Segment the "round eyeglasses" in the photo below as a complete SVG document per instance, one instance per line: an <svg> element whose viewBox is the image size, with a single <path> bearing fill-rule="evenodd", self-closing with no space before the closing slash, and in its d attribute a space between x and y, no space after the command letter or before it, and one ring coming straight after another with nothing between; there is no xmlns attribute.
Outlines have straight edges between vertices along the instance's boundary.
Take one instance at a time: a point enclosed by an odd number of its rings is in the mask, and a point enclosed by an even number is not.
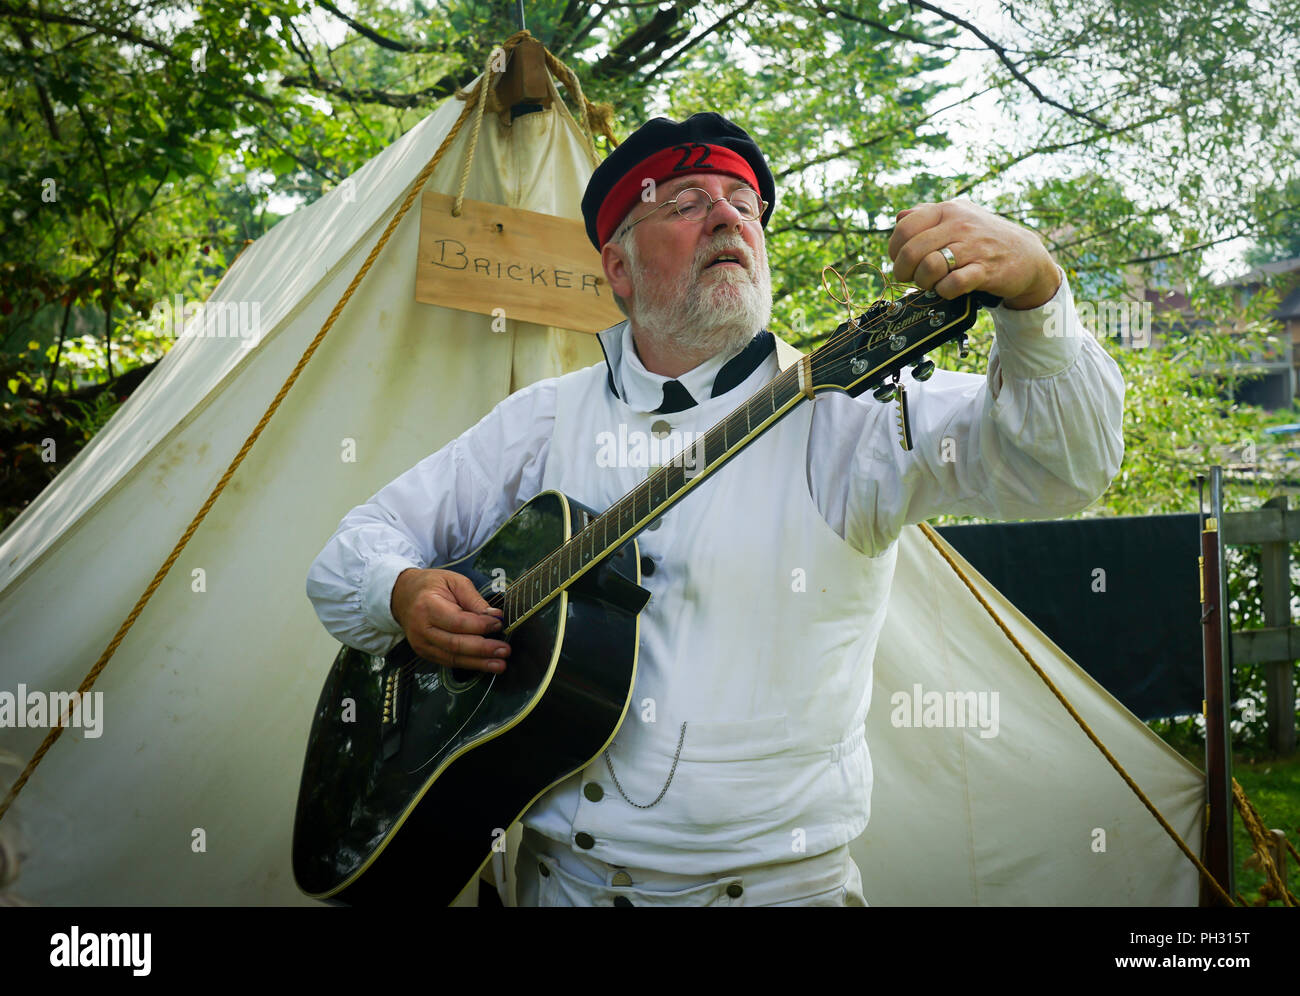
<svg viewBox="0 0 1300 996"><path fill-rule="evenodd" d="M745 221L754 221L759 219L770 203L762 199L751 187L740 187L727 198L714 198L702 188L688 188L679 192L675 198L662 204L624 228L619 236L626 234L631 228L650 217L661 208L672 206L676 214L688 222L696 222L707 218L716 202L727 200Z"/></svg>

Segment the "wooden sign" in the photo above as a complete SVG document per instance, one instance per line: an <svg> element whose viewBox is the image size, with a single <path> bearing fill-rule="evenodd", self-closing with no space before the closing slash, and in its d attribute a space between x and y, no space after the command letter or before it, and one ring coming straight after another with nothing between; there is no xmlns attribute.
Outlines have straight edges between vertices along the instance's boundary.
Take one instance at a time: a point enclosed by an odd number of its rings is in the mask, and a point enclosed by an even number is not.
<svg viewBox="0 0 1300 996"><path fill-rule="evenodd" d="M415 300L496 317L594 333L625 320L614 302L597 253L592 247L582 222L465 199L459 219L451 214L454 197L425 190L423 194Z"/></svg>

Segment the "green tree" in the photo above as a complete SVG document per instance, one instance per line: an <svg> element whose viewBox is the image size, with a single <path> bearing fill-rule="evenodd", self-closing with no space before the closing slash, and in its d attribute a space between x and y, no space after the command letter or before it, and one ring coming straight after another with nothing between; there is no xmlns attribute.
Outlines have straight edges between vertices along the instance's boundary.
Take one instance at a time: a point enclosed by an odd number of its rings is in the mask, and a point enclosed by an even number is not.
<svg viewBox="0 0 1300 996"><path fill-rule="evenodd" d="M1211 369L1231 352L1258 353L1269 330L1201 275L1206 250L1277 223L1287 192L1266 196L1298 161L1295 116L1275 97L1294 88L1300 0L1187 0L1173 9L1139 0L1039 0L966 15L927 0L750 0L616 4L538 0L527 8L528 29L578 74L588 98L612 105L620 137L649 116L715 109L742 123L764 147L779 183L778 209L768 230L776 292L775 328L807 347L845 318L823 289L823 268L854 269L849 288L863 305L882 289L863 270L887 270L886 243L897 211L924 201L969 196L1039 231L1081 293L1117 296L1137 282L1186 292L1189 308L1159 351L1116 353L1129 377L1131 444L1124 471L1098 510L1130 512L1188 507L1187 470L1256 434L1266 415L1218 401ZM188 3L177 0L78 0L54 7L29 0L0 0L0 64L9 83L0 99L6 154L0 180L0 349L7 354L0 466L13 470L15 448L68 392L115 379L166 349L147 319L154 304L177 294L203 299L243 244L269 227L287 204L313 201L474 78L515 26L509 4L282 0Z"/></svg>
<svg viewBox="0 0 1300 996"><path fill-rule="evenodd" d="M1260 227L1253 235L1254 246L1245 253L1245 261L1255 267L1278 260L1300 258L1300 175L1295 175L1279 187L1259 191L1259 203L1255 213L1261 218Z"/></svg>

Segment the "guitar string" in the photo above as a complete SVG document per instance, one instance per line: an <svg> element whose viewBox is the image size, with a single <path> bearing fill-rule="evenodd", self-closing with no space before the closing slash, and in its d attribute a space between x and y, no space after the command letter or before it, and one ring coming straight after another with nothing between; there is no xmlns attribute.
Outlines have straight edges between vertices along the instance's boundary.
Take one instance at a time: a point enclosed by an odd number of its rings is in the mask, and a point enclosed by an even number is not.
<svg viewBox="0 0 1300 996"><path fill-rule="evenodd" d="M528 585L542 580L539 569L549 572L562 565L558 558L567 554L576 545L581 559L580 542L589 535L594 539L597 523L604 529L607 521L623 514L629 504L634 510L639 498L644 497L652 503L654 486L660 482L672 465L666 465L645 480L535 565L527 570L502 592L499 600L486 599L494 607L506 607L510 593L522 590ZM862 333L873 333L888 320L887 311L895 304L901 303L904 308L936 307L934 298L918 291L911 298L886 303L883 298L875 302L861 315L849 321L844 332L835 334L809 357L841 345ZM775 400L775 389L778 385L786 389L797 386L799 364L779 373L765 388ZM762 392L757 393L740 404L707 433L705 439L707 449L708 435L721 428L724 443L726 423L751 404ZM822 368L829 375L852 367L853 357L823 361ZM878 304L885 308L875 318L862 321ZM605 545L603 540L592 547ZM552 591L548 583L546 596Z"/></svg>
<svg viewBox="0 0 1300 996"><path fill-rule="evenodd" d="M672 465L665 465L616 502L602 514L593 518L570 538L500 591L495 590L483 597L490 607L508 610L510 595L541 579L538 570L545 567L548 572L562 565L550 563L576 546L582 558L580 542L589 532L594 540L596 525L605 523L617 513L620 517L629 502L634 510L639 493L644 489L648 506L653 501L652 491L661 472L666 472ZM818 354L837 347L864 333L873 333L887 322L889 310L896 304L915 309L935 307L935 298L919 291L909 297L887 302L882 296L855 318L850 317L843 332L837 331L820 347L805 358L810 359ZM784 389L797 388L801 361L778 374L762 389L737 406L706 433L706 450L708 434L721 429L724 443L726 423L748 406L766 390L774 405L778 386ZM824 361L822 367L828 375L837 374L852 366L853 357ZM408 689L418 664L413 660L404 663L399 670L399 681ZM832 266L823 269L823 283L827 268L838 277L845 292L845 300L839 300L827 289L828 295L837 302L852 307L844 278ZM867 316L879 305L882 309L873 319ZM592 547L605 545L603 540Z"/></svg>
<svg viewBox="0 0 1300 996"><path fill-rule="evenodd" d="M528 585L544 582L544 576L558 571L570 576L575 573L572 566L572 550L578 547L580 562L590 563L580 549L582 543L591 538L593 548L607 545L604 539L596 540L596 528L599 523L603 536L607 536L607 522L628 512L630 506L634 516L636 505L645 500L648 508L654 501L653 495L659 485L664 485L669 464L662 472L653 474L559 547L509 585L500 598L489 599L489 604L508 607L511 596L525 590ZM705 437L705 451L713 448L709 443L725 445L727 424L744 409L748 419L750 412L746 409L761 396L757 393L739 406L710 431L722 439ZM876 320L856 323L845 332L832 337L821 349L831 348L863 332L874 332L884 320L883 314ZM789 390L797 386L798 370L793 368L783 372L766 386L774 410L781 405L776 403L776 389ZM853 362L851 358L823 362L822 369L831 373ZM929 302L914 300L904 302L904 306L920 308ZM546 591L542 598L549 596L555 587L545 580ZM665 486L665 497L669 489Z"/></svg>

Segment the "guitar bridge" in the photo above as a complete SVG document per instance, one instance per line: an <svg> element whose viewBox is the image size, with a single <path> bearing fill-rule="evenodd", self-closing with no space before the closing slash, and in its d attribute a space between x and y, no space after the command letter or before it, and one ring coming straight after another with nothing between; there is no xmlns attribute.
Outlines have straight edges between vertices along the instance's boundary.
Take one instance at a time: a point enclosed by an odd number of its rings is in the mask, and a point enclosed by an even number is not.
<svg viewBox="0 0 1300 996"><path fill-rule="evenodd" d="M390 668L384 679L384 695L380 729L382 759L387 760L397 754L401 746L401 722L406 701L406 693L401 680L401 667L398 665Z"/></svg>

